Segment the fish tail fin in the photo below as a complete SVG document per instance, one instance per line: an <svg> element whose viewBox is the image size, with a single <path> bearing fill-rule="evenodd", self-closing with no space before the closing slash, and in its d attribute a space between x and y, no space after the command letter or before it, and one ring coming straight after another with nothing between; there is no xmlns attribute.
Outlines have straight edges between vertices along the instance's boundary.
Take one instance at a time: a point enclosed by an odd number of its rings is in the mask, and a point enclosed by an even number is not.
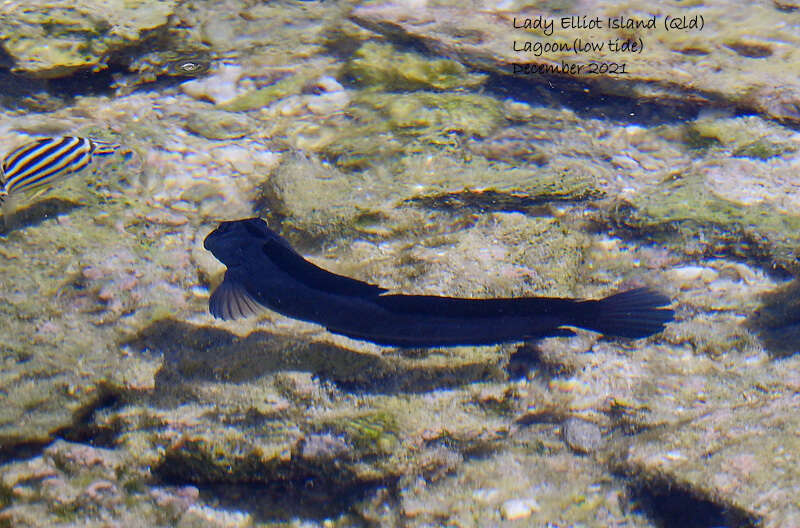
<svg viewBox="0 0 800 528"><path fill-rule="evenodd" d="M637 288L609 296L599 300L585 301L580 303L585 309L582 320L579 326L596 331L608 336L634 338L643 338L657 333L663 330L666 323L673 320L674 311L666 306L672 302L669 298L648 288Z"/></svg>

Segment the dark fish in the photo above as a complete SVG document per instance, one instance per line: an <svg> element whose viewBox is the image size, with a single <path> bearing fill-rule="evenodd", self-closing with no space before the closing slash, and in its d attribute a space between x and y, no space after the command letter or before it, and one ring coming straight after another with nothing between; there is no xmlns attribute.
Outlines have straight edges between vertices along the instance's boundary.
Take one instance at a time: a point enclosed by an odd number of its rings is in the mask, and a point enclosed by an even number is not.
<svg viewBox="0 0 800 528"><path fill-rule="evenodd" d="M111 154L118 149L119 145L89 138L73 137L56 137L39 139L21 146L9 153L2 162L2 194L9 195L49 185L63 177L83 169L92 161L92 157Z"/></svg>
<svg viewBox="0 0 800 528"><path fill-rule="evenodd" d="M408 347L482 345L528 340L549 336L574 335L566 326L581 327L611 336L642 338L660 332L673 317L673 310L663 307L671 302L667 297L645 288L634 289L599 300L584 300L538 297L476 299L418 295L386 294L386 289L327 271L306 260L291 248L287 241L269 229L260 218L224 222L206 237L204 247L228 267L223 282L211 295L209 309L213 316L224 319L234 319L254 314L265 307L287 316L323 325L331 332L379 344Z"/></svg>

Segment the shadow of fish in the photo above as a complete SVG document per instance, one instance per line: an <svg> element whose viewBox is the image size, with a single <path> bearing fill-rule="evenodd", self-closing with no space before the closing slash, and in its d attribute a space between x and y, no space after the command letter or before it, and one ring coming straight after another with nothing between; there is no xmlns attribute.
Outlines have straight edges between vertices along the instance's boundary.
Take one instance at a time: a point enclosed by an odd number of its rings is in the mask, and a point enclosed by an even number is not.
<svg viewBox="0 0 800 528"><path fill-rule="evenodd" d="M647 288L638 288L597 300L539 297L477 299L421 295L387 294L384 288L327 271L306 260L291 248L287 241L268 228L262 219L253 218L222 223L205 238L204 247L228 267L223 282L211 295L208 308L213 316L222 319L235 319L252 315L265 307L290 317L323 325L331 332L383 345L410 347L482 345L529 340L549 336L574 335L566 326L578 327L617 337L642 338L660 332L673 317L668 298Z"/></svg>

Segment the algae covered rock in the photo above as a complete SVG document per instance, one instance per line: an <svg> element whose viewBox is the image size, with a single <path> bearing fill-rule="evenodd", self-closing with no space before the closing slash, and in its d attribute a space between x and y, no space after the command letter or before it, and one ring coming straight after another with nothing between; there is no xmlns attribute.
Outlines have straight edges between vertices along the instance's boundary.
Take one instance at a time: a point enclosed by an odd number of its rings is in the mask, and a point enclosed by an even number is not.
<svg viewBox="0 0 800 528"><path fill-rule="evenodd" d="M0 481L0 504L4 507L0 516L0 523L11 526L100 526L91 520L99 516L107 520L112 518L124 525L145 525L154 526L175 523L199 502L197 489L191 486L175 487L148 487L145 483L148 471L135 463L130 454L119 450L93 447L85 444L58 440L46 448L42 454L26 460L4 464ZM9 505L4 499L12 497L14 501Z"/></svg>
<svg viewBox="0 0 800 528"><path fill-rule="evenodd" d="M403 525L420 528L439 524L442 518L463 527L476 528L483 526L511 527L516 526L608 526L622 525L637 528L651 528L657 525L635 509L628 510L624 505L628 499L624 482L607 474L601 466L586 458L577 456L558 448L551 431L545 426L508 438L512 447L501 449L483 456L469 457L453 471L436 479L404 479L399 499Z"/></svg>
<svg viewBox="0 0 800 528"><path fill-rule="evenodd" d="M549 204L577 202L601 198L603 194L596 178L589 174L549 167L537 168L497 166L479 157L465 162L445 153L423 150L418 154L406 156L389 168L382 166L370 170L347 172L314 158L300 155L288 156L261 187L258 204L264 214L280 224L290 238L300 234L304 236L303 244L318 243L323 234L330 239L355 233L387 233L417 232L421 217L436 215L436 211L457 217L478 212L543 212ZM541 244L550 243L545 236Z"/></svg>
<svg viewBox="0 0 800 528"><path fill-rule="evenodd" d="M800 477L796 469L796 454L799 448L797 435L799 402L796 393L796 381L784 385L777 380L769 389L769 394L735 406L725 406L678 426L646 433L631 439L626 450L621 451L616 467L647 482L669 482L672 487L687 490L696 495L721 504L744 521L768 527L794 526L800 522L800 508L793 491L799 485Z"/></svg>
<svg viewBox="0 0 800 528"><path fill-rule="evenodd" d="M3 48L13 61L12 70L35 77L46 78L64 77L82 69L102 69L111 55L139 43L150 34L166 26L175 4L173 0L79 0L75 2L54 4L45 0L35 0L24 4L8 3L0 7L0 40Z"/></svg>
<svg viewBox="0 0 800 528"><path fill-rule="evenodd" d="M186 128L195 133L209 139L233 139L240 138L249 134L254 130L255 125L245 116L223 111L205 110L193 114L187 118Z"/></svg>
<svg viewBox="0 0 800 528"><path fill-rule="evenodd" d="M785 150L781 145L774 143L762 138L746 144L736 149L733 153L734 156L741 157L747 157L765 160L782 154Z"/></svg>
<svg viewBox="0 0 800 528"><path fill-rule="evenodd" d="M320 497L334 498L410 475L439 475L459 465L462 451L490 449L509 432L505 412L476 405L472 382L504 377L499 365L504 355L495 347L462 347L447 351L412 354L382 354L376 346L355 344L347 339L289 337L272 332L255 331L241 338L226 330L161 321L126 345L131 351L162 349L165 363L152 391L125 394L119 405L96 412L95 425L116 439L116 447L131 456L130 469L150 467L157 476L173 481L234 486L249 483L306 494L311 481ZM445 441L450 448L443 450L434 445ZM449 385L452 390L433 390ZM362 387L358 391L341 387Z"/></svg>
<svg viewBox="0 0 800 528"><path fill-rule="evenodd" d="M366 42L356 51L346 67L346 72L359 84L368 88L380 88L391 91L415 90L424 89L451 90L463 88L474 88L486 81L487 75L469 73L461 63L449 59L433 58L426 58L418 53L399 53L389 44L374 42Z"/></svg>
<svg viewBox="0 0 800 528"><path fill-rule="evenodd" d="M279 60L296 60L305 59L322 50L323 33L329 24L341 24L340 6L334 3L253 3L241 2L235 10L220 5L212 9L199 9L194 14L201 39L217 51L226 52L233 50L251 53L255 50L259 50Z"/></svg>
<svg viewBox="0 0 800 528"><path fill-rule="evenodd" d="M800 216L785 213L765 204L742 204L720 197L712 191L698 174L677 177L675 181L665 183L654 191L643 193L628 200L619 202L607 212L607 220L615 227L640 233L659 241L682 245L684 252L699 255L726 253L758 263L768 268L778 268L795 272L799 271L798 250L800 246Z"/></svg>
<svg viewBox="0 0 800 528"><path fill-rule="evenodd" d="M419 91L406 94L390 95L383 93L364 93L355 102L366 104L380 111L391 129L399 133L432 138L450 132L460 132L467 136L475 136L484 137L505 123L501 105L496 99L478 94L460 93L453 92L441 93Z"/></svg>
<svg viewBox="0 0 800 528"><path fill-rule="evenodd" d="M797 147L792 140L786 129L757 116L726 117L720 116L702 117L687 124L686 135L689 146L695 148L706 148L711 146L718 145L731 150L733 156L742 157L750 157L761 160L765 160L785 153L794 151Z"/></svg>
<svg viewBox="0 0 800 528"><path fill-rule="evenodd" d="M363 174L346 174L332 167L301 155L293 155L284 160L267 182L262 187L262 200L269 214L285 219L285 228L302 232L316 240L323 234L341 233L348 230L357 216L375 202L356 198L353 194L353 188L365 185Z"/></svg>
<svg viewBox="0 0 800 528"><path fill-rule="evenodd" d="M176 284L170 284L159 279L165 265L174 269L178 283L196 273L180 263L188 259L188 250L166 250L158 256L151 252L155 247L145 237L114 229L105 224L112 218L123 217L124 204L108 200L103 215L93 208L79 208L70 215L71 222L48 220L8 233L4 239L0 259L0 284L6 293L0 316L0 324L8 331L2 355L4 366L0 381L4 397L0 417L0 446L45 442L58 432L73 427L95 407L112 395L122 391L151 386L159 362L151 358L126 356L116 344L119 336L143 321L185 306L185 292ZM32 205L17 213L25 222L28 215L46 206L45 202ZM24 259L29 266L19 267L19 260ZM149 253L156 258L139 260Z"/></svg>
<svg viewBox="0 0 800 528"><path fill-rule="evenodd" d="M266 87L244 93L220 105L221 108L232 112L238 112L256 109L266 106L274 101L293 94L299 93L304 85L311 79L311 75L307 74L294 74L281 79Z"/></svg>
<svg viewBox="0 0 800 528"><path fill-rule="evenodd" d="M322 123L299 120L285 124L286 133L292 145L301 150L319 152L326 160L334 162L341 170L357 171L402 160L399 154L425 152L437 155L443 154L431 148L447 147L453 149L452 156L458 155L464 137L480 140L507 124L503 105L494 98L465 92L439 92L421 91L399 94L380 91L341 92L348 97L346 105L338 106L347 113L348 119L332 114ZM312 105L301 97L288 98L282 109L303 104L313 111ZM318 98L337 95L333 93L314 96Z"/></svg>
<svg viewBox="0 0 800 528"><path fill-rule="evenodd" d="M522 82L563 82L575 91L581 91L587 83L596 92L684 104L688 101L707 104L721 101L754 109L768 117L793 123L800 122L800 83L795 73L800 67L800 34L794 30L800 22L800 13L768 2L754 6L721 0L703 4L702 11L695 5L623 6L611 1L594 2L588 13L565 12L563 3L527 3L515 9L497 3L481 2L481 8L445 2L421 6L388 2L368 3L355 9L351 15L356 22L391 39L406 43L410 40L474 68L515 76ZM574 23L561 27L561 17L567 14L597 17L602 23L590 30ZM606 21L621 16L633 18L652 25L648 29L614 28ZM521 27L526 19L535 20L540 16L555 24L549 32ZM604 47L589 52L577 53L573 46L578 38ZM621 51L611 45L634 41L638 48L635 52ZM683 29L665 28L667 17L687 22ZM588 63L611 63L608 71L589 69ZM612 68L625 63L624 73ZM543 47L556 45L557 49L551 52ZM569 68L581 64L583 69Z"/></svg>

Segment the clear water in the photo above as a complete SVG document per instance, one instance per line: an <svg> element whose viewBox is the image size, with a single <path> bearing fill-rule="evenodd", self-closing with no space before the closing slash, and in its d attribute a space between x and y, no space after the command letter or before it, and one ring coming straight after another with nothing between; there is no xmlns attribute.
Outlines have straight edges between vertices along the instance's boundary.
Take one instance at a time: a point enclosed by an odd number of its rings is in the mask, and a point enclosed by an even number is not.
<svg viewBox="0 0 800 528"><path fill-rule="evenodd" d="M794 526L800 517L793 491L798 485L798 263L800 10L790 2L745 6L734 3L611 6L605 2L201 2L109 3L88 1L0 6L0 152L10 173L13 150L41 138L75 136L119 143L120 149L69 175L69 164L44 187L17 193L3 177L5 230L0 238L0 402L0 525L19 526ZM258 217L315 266L400 293L476 298L537 296L594 300L643 285L668 297L676 315L664 330L644 339L624 339L587 331L489 346L393 347L346 337L269 309L231 322L213 318L207 306L226 269L202 244L219 222Z"/></svg>

